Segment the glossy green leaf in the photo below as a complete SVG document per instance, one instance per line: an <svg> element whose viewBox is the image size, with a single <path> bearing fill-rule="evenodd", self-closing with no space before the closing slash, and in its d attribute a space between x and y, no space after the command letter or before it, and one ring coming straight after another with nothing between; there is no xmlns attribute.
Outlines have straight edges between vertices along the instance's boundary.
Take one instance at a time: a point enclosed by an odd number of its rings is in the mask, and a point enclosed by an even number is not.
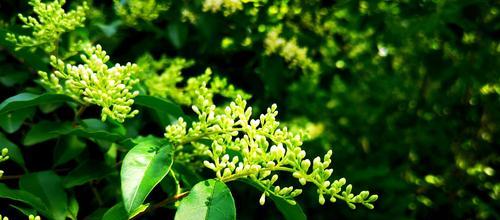
<svg viewBox="0 0 500 220"><path fill-rule="evenodd" d="M54 166L57 166L65 163L75 158L85 149L86 145L85 143L78 139L78 137L72 135L70 136L65 136L60 139L59 140L55 147L53 155L54 161Z"/></svg>
<svg viewBox="0 0 500 220"><path fill-rule="evenodd" d="M307 218L300 205L299 204L295 204L293 205L288 202L283 198L276 195L272 192L269 192L269 196L268 196L274 203L283 216L286 220L306 220ZM240 181L252 186L262 191L266 189L257 183L251 180L246 179Z"/></svg>
<svg viewBox="0 0 500 220"><path fill-rule="evenodd" d="M172 164L173 156L173 149L170 144L160 139L152 138L143 138L141 142L130 150L124 158L121 170L121 183L124 206L129 214L133 213L136 209L140 207L148 195L153 189L168 173Z"/></svg>
<svg viewBox="0 0 500 220"><path fill-rule="evenodd" d="M26 135L23 141L23 145L29 146L49 140L60 136L69 133L72 129L71 123L67 122L58 122L42 121L31 128Z"/></svg>
<svg viewBox="0 0 500 220"><path fill-rule="evenodd" d="M190 191L189 195L182 200L175 216L175 220L198 220L202 219L207 220L232 220L236 219L236 210L234 200L228 187L222 182L218 180L210 179L211 180L206 180L195 185Z"/></svg>
<svg viewBox="0 0 500 220"><path fill-rule="evenodd" d="M35 195L29 192L22 190L11 189L4 184L0 182L0 198L7 199L9 199L21 202L28 205L41 212L47 213L46 212L48 211L47 207L41 199Z"/></svg>
<svg viewBox="0 0 500 220"><path fill-rule="evenodd" d="M47 215L52 219L58 220L62 220L66 219L66 215L68 206L68 199L65 191L64 191L61 178L52 171L44 171L40 172L27 174L21 177L19 184L21 189L29 192L39 197L47 207L48 211Z"/></svg>
<svg viewBox="0 0 500 220"><path fill-rule="evenodd" d="M168 100L161 98L152 96L142 95L138 95L134 100L136 105L142 106L150 109L154 111L157 115L159 119L162 126L166 126L175 121L180 117L182 117L186 119L185 115L180 107L176 104Z"/></svg>
<svg viewBox="0 0 500 220"><path fill-rule="evenodd" d="M54 103L58 103L73 100L69 97L64 95L47 93L39 95L31 93L23 93L16 95L7 99L0 104L0 115L10 112L19 110L25 108L37 106L41 104Z"/></svg>
<svg viewBox="0 0 500 220"><path fill-rule="evenodd" d="M107 211L106 212L103 216L102 220L122 220L131 219L138 215L139 214L145 211L148 207L147 205L142 205L137 208L135 212L128 214L124 207L123 203L118 203Z"/></svg>
<svg viewBox="0 0 500 220"><path fill-rule="evenodd" d="M0 115L0 127L1 127L8 133L12 133L18 130L27 118L33 117L32 116L35 111L35 108L29 107L31 108L24 108L17 111L15 111Z"/></svg>
<svg viewBox="0 0 500 220"><path fill-rule="evenodd" d="M128 214L123 205L123 203L118 203L105 212L102 218L102 220L124 220L129 219L128 216Z"/></svg>
<svg viewBox="0 0 500 220"><path fill-rule="evenodd" d="M93 180L102 178L108 175L114 171L114 169L106 165L103 161L99 161L87 160L66 175L63 180L63 184L65 188L71 188L75 186L81 185Z"/></svg>
<svg viewBox="0 0 500 220"><path fill-rule="evenodd" d="M18 146L12 142L7 139L1 132L0 135L0 149L7 148L9 151L8 155L10 159L18 164L23 167L25 167L25 162L22 154Z"/></svg>

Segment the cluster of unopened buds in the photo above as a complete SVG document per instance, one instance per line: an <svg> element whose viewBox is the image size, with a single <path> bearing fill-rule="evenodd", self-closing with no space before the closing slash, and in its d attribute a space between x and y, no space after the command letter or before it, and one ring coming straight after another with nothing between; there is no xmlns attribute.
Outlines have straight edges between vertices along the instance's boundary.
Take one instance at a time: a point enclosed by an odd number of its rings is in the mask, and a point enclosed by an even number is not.
<svg viewBox="0 0 500 220"><path fill-rule="evenodd" d="M248 99L251 96L236 88L225 79L214 75L211 69L207 68L203 74L185 79L182 74L182 70L193 65L193 61L180 58L172 58L162 57L156 61L151 55L146 54L136 61L139 67L139 73L138 77L144 85L147 91L151 95L171 99L177 103L190 106L192 105L201 106L206 99L211 105L213 102L213 98L217 95L233 99L240 95ZM160 74L156 73L161 70ZM184 84L182 87L180 84Z"/></svg>
<svg viewBox="0 0 500 220"><path fill-rule="evenodd" d="M243 9L243 3L248 1L240 0L204 0L203 5L203 11L208 11L214 13L223 10L224 14L225 15L229 15L235 13L235 12Z"/></svg>
<svg viewBox="0 0 500 220"><path fill-rule="evenodd" d="M215 172L218 179L225 182L241 179L250 180L265 190L259 202L264 205L266 196L272 195L281 197L294 204L293 198L301 194L302 189L296 189L292 186L284 187L276 185L280 173L290 173L302 186L312 182L317 188L319 204L325 204L325 196L329 196L330 202L335 202L339 199L345 201L351 208L355 208L356 203L361 204L368 208L373 208L372 202L378 199L377 195L369 195L369 191L364 191L357 195L351 194L352 186L348 185L344 188L347 181L343 178L330 182L333 169L329 168L331 162L332 150L328 151L322 159L318 157L314 158L312 162L306 158L306 152L301 148L302 142L302 137L289 132L287 128L279 128L279 123L276 119L278 113L276 105L272 105L265 114L261 114L258 119L252 119L252 107L246 107L246 101L239 96L225 108L223 114L215 111L216 107L206 102L201 107L193 105L193 110L198 116L198 121L193 122L191 127L187 129L187 123L180 119L178 123L167 127L165 136L177 146L192 144L198 152L202 152L211 159L204 161L204 165ZM205 144L204 140L209 140L210 144Z"/></svg>
<svg viewBox="0 0 500 220"><path fill-rule="evenodd" d="M9 156L6 154L8 154L8 150L7 148L3 148L1 152L0 158L0 162L3 162L9 159ZM3 176L4 172L3 170L0 170L0 179Z"/></svg>
<svg viewBox="0 0 500 220"><path fill-rule="evenodd" d="M67 95L71 97L83 105L95 104L102 107L101 117L103 121L109 117L118 121L122 122L127 118L133 117L138 114L138 110L132 110L131 106L134 102L134 98L140 93L137 91L133 91L133 86L140 81L133 76L137 71L137 65L128 63L124 66L117 64L110 68L106 64L110 58L99 44L96 46L89 46L84 49L85 53L80 56L84 64L77 65L67 64L62 60L54 56L50 57L51 65L56 69L50 75L42 71L38 71L41 78L41 83L55 92Z"/></svg>
<svg viewBox="0 0 500 220"><path fill-rule="evenodd" d="M34 49L41 46L46 52L52 52L57 50L57 45L60 38L63 33L73 30L78 27L82 26L86 18L85 16L88 9L86 2L84 1L82 5L77 7L73 10L66 13L62 6L65 4L65 0L57 0L47 3L45 3L40 0L30 0L29 4L33 6L34 11L37 17L19 15L20 20L24 23L23 27L33 29L33 32L32 36L23 35L17 36L11 32L7 34L6 39L16 44L16 49L27 47Z"/></svg>

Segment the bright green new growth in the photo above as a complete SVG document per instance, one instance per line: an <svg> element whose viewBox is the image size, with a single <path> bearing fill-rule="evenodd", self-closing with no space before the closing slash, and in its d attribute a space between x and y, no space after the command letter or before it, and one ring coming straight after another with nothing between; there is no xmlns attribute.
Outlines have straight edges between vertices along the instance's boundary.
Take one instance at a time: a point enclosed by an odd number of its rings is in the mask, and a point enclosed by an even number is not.
<svg viewBox="0 0 500 220"><path fill-rule="evenodd" d="M7 148L3 148L1 152L0 159L0 163L5 161L9 159L9 156L6 154L8 154L8 150ZM4 172L3 170L0 170L0 179L3 176Z"/></svg>
<svg viewBox="0 0 500 220"><path fill-rule="evenodd" d="M226 79L218 77L212 77L212 72L210 68L206 69L204 74L195 77L191 77L186 80L186 85L182 87L178 86L185 79L182 75L182 70L193 65L193 61L188 60L181 58L175 58L171 59L164 57L158 60L154 60L150 55L144 55L137 62L140 69L139 74L139 78L144 84L149 94L160 97L171 99L177 103L190 106L193 105L202 106L204 100L208 100L209 104L213 104L213 99L215 95L220 95L224 97L233 99L240 95L248 99L250 96L242 91L237 89L232 85L228 83ZM162 72L158 76L157 72L161 70ZM201 99L198 97L204 97Z"/></svg>
<svg viewBox="0 0 500 220"><path fill-rule="evenodd" d="M65 3L65 0L58 0L48 3L42 3L41 0L30 0L29 4L32 5L37 18L30 16L26 17L21 14L18 15L21 21L24 23L23 28L31 28L33 31L31 36L23 35L17 36L11 32L7 34L6 39L16 44L16 50L26 47L29 47L33 50L38 47L43 49L49 53L57 50L58 41L63 33L73 30L77 27L82 27L85 20L85 13L88 8L86 2L72 10L66 13L64 9L62 8Z"/></svg>
<svg viewBox="0 0 500 220"><path fill-rule="evenodd" d="M153 21L158 17L161 12L165 11L169 8L167 4L158 3L156 0L128 0L123 2L123 3L118 0L113 0L117 14L129 25L137 25L139 20L148 21Z"/></svg>
<svg viewBox="0 0 500 220"><path fill-rule="evenodd" d="M74 65L66 63L62 60L54 56L50 56L51 64L56 70L50 75L42 71L38 71L41 78L41 83L49 89L57 93L68 95L83 105L95 104L102 107L101 118L104 121L109 117L122 123L126 118L131 118L138 114L138 110L132 110L131 106L134 102L134 98L140 93L137 91L132 91L135 84L138 83L138 79L134 79L138 69L137 65L128 63L124 66L117 64L110 68L106 64L110 58L99 44L96 46L88 46L83 50L86 53L79 55L84 64Z"/></svg>
<svg viewBox="0 0 500 220"><path fill-rule="evenodd" d="M252 113L252 107L246 107L246 102L243 98L239 97L224 109L224 113L219 114L215 112L216 106L205 101L201 107L193 106L193 110L198 116L199 121L193 122L191 128L187 129L187 124L181 117L176 124L166 127L165 137L182 149L183 145L192 144L195 148L195 152L201 152L210 157L211 161L204 161L204 165L216 173L217 178L225 182L241 179L250 179L259 184L266 189L260 200L260 204L265 204L265 197L274 194L284 198L294 204L293 198L301 194L302 189L294 189L293 186L283 187L275 184L279 177L278 172L289 172L302 185L309 183L316 185L320 204L325 204L325 196L330 196L329 201L334 202L338 199L345 200L351 209L356 207L354 203L359 203L371 209L373 208L372 202L377 201L378 195L369 196L369 191L364 191L357 195L351 193L352 188L350 184L343 188L347 181L343 178L330 182L329 179L333 171L330 167L332 153L331 149L323 158L317 157L312 161L305 159L306 152L301 149L302 137L289 132L287 128L279 129L279 123L276 119L278 106L274 105L267 109L267 114L261 114L259 119L251 119ZM201 140L211 140L210 146Z"/></svg>

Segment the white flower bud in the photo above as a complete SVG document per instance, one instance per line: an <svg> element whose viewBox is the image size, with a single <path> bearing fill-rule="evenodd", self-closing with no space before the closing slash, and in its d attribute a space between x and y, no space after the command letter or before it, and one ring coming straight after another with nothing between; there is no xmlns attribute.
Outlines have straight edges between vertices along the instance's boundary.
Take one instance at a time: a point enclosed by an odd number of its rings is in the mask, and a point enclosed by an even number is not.
<svg viewBox="0 0 500 220"><path fill-rule="evenodd" d="M319 199L318 200L319 204L324 205L325 201L325 199L323 195L324 194L319 194Z"/></svg>
<svg viewBox="0 0 500 220"><path fill-rule="evenodd" d="M214 164L210 162L205 160L203 163L205 166L206 167L210 169L215 171L216 169L215 165Z"/></svg>
<svg viewBox="0 0 500 220"><path fill-rule="evenodd" d="M265 200L266 198L265 193L263 193L260 198L259 201L260 205L264 205L265 204Z"/></svg>

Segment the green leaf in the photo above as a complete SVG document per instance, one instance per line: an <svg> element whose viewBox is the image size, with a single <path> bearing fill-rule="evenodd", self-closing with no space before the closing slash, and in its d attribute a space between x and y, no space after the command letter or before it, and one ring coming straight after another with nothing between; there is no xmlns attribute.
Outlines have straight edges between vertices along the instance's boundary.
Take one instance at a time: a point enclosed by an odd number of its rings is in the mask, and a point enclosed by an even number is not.
<svg viewBox="0 0 500 220"><path fill-rule="evenodd" d="M77 201L75 196L73 195L72 194L69 198L68 208L67 213L67 217L73 220L77 220L79 218L77 218L79 210L79 206L78 201Z"/></svg>
<svg viewBox="0 0 500 220"><path fill-rule="evenodd" d="M109 209L103 208L99 208L95 210L89 215L84 218L86 220L101 220L105 219L103 217ZM118 220L121 218L116 218L116 220ZM127 213L124 211L123 209L124 213ZM110 219L109 217L108 219Z"/></svg>
<svg viewBox="0 0 500 220"><path fill-rule="evenodd" d="M128 216L128 214L123 205L123 203L118 203L109 209L103 216L102 220L124 220L129 219Z"/></svg>
<svg viewBox="0 0 500 220"><path fill-rule="evenodd" d="M234 200L228 187L222 182L218 180L210 179L199 183L194 186L188 196L181 201L175 216L175 220L197 220L201 219L210 220L232 220L236 219L236 210Z"/></svg>
<svg viewBox="0 0 500 220"><path fill-rule="evenodd" d="M187 38L188 30L187 25L181 22L172 22L168 25L167 30L168 38L174 46L177 49L181 48L184 44Z"/></svg>
<svg viewBox="0 0 500 220"><path fill-rule="evenodd" d="M57 166L65 163L75 158L85 149L86 145L86 144L78 139L78 137L72 135L70 136L65 136L60 139L59 140L55 147L53 154L54 162L54 166Z"/></svg>
<svg viewBox="0 0 500 220"><path fill-rule="evenodd" d="M173 158L173 148L169 143L160 139L152 138L142 138L140 143L131 149L124 158L121 170L121 183L124 206L129 214L133 213L136 209L140 207L148 195L153 189L168 173L172 164Z"/></svg>
<svg viewBox="0 0 500 220"><path fill-rule="evenodd" d="M42 121L31 128L26 135L23 141L23 145L29 146L49 140L60 136L69 133L72 129L71 123L67 122L58 122Z"/></svg>
<svg viewBox="0 0 500 220"><path fill-rule="evenodd" d="M0 68L2 71L0 74L0 83L7 87L12 87L19 84L20 85L24 83L28 80L30 79L32 73L28 71L24 70L25 71L18 70L12 65L2 65Z"/></svg>
<svg viewBox="0 0 500 220"><path fill-rule="evenodd" d="M159 119L162 126L166 126L176 121L180 117L187 119L186 115L185 115L180 107L176 104L168 100L157 97L144 95L139 95L134 99L134 103L141 106L148 108L154 111L157 115Z"/></svg>
<svg viewBox="0 0 500 220"><path fill-rule="evenodd" d="M102 161L97 161L87 160L70 172L68 174L63 180L64 186L66 188L71 188L75 186L81 185L93 180L102 178L113 172L115 170L108 166Z"/></svg>
<svg viewBox="0 0 500 220"><path fill-rule="evenodd" d="M103 216L102 220L122 220L131 219L141 213L145 211L148 207L147 205L142 205L136 209L136 211L131 214L128 214L124 207L123 203L118 203L107 211Z"/></svg>
<svg viewBox="0 0 500 220"><path fill-rule="evenodd" d="M120 128L114 128L105 123L100 120L96 119L84 119L78 127L72 129L68 134L72 134L76 135L80 137L92 138L114 142L119 141L125 139L124 134L120 131Z"/></svg>
<svg viewBox="0 0 500 220"><path fill-rule="evenodd" d="M73 100L69 97L64 95L47 93L39 95L31 93L22 93L17 95L16 95L7 99L0 104L0 115L5 114L9 112L16 111L21 109L40 105L41 104L54 103L58 103Z"/></svg>
<svg viewBox="0 0 500 220"><path fill-rule="evenodd" d="M18 164L23 167L25 167L25 162L22 154L18 146L10 141L1 133L0 134L0 149L7 148L9 151L8 155L10 159Z"/></svg>
<svg viewBox="0 0 500 220"><path fill-rule="evenodd" d="M47 215L52 219L59 220L65 220L68 206L68 201L66 193L63 188L62 181L60 177L56 175L53 171L44 171L35 173L27 174L21 177L19 184L21 189L29 192L37 196L47 205L48 211Z"/></svg>
<svg viewBox="0 0 500 220"><path fill-rule="evenodd" d="M18 111L10 112L5 114L1 114L0 117L0 126L8 133L12 133L18 130L26 119L32 117L33 113L35 112L35 108L31 107L32 108L27 108L21 109Z"/></svg>
<svg viewBox="0 0 500 220"><path fill-rule="evenodd" d="M12 207L20 212L26 216L32 215L35 216L37 215L37 213L35 209L29 208L24 207L10 204L9 206Z"/></svg>
<svg viewBox="0 0 500 220"><path fill-rule="evenodd" d="M203 179L203 178L190 167L188 165L181 163L175 163L175 161L172 167L172 168L177 174L181 174L180 177L183 183L187 185L187 187L191 188L198 183L204 180Z"/></svg>
<svg viewBox="0 0 500 220"><path fill-rule="evenodd" d="M0 198L7 199L9 199L21 202L30 206L41 212L42 212L46 213L48 209L47 208L47 207L41 199L33 194L29 192L22 190L17 190L8 188L5 184L1 183L0 184Z"/></svg>
<svg viewBox="0 0 500 220"><path fill-rule="evenodd" d="M293 205L288 202L288 201L281 197L276 195L273 191L267 191L269 192L269 196L268 196L274 203L278 209L283 215L286 220L306 220L307 218L301 207L297 204ZM266 190L263 186L251 180L245 179L244 179L240 181L243 182L256 188L262 191Z"/></svg>

